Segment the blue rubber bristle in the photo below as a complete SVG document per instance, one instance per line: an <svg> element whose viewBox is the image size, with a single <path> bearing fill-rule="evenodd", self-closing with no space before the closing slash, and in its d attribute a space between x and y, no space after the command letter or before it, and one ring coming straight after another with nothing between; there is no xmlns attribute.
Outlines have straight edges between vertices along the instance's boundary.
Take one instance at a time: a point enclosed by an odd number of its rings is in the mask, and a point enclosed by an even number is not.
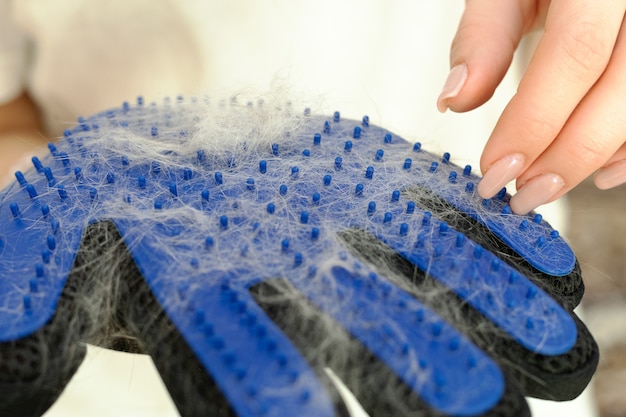
<svg viewBox="0 0 626 417"><path fill-rule="evenodd" d="M115 155L104 149L89 149L93 125L124 126L154 140L180 140L178 132L189 129L184 113L182 126L140 125L138 116L155 111L138 98L136 108L126 103L119 109L80 121L43 161L33 157L34 171L15 174L20 187L9 187L0 194L0 343L20 339L43 327L53 315L80 246L83 229L92 222L110 220L115 224L157 301L241 417L263 415L329 417L335 415L333 400L303 355L253 298L249 289L262 282L283 277L316 308L334 321L386 365L427 404L441 414L468 415L484 413L500 402L505 389L503 376L496 363L428 307L344 247L337 235L356 228L374 237L446 287L528 350L546 356L566 353L576 341L576 327L570 315L548 295L505 262L413 201L405 191L414 186L437 193L445 202L485 226L535 268L554 277L571 273L576 259L566 243L541 217L511 215L505 193L483 203L474 191L479 177L453 164L447 152L441 159L372 124L366 116L360 124L334 114L331 123L306 111L301 134L293 134L291 141L277 141L250 157L214 162L209 151L199 150L170 167L164 159L136 166L132 155ZM198 225L176 218L169 222L162 215L182 206L210 220ZM170 276L178 258L187 260L181 268L188 276L182 288ZM112 200L124 200L129 208L123 215L107 211ZM294 160L284 172L276 172L275 158ZM77 152L69 138L80 138L85 152ZM305 157L324 169L309 169ZM254 254L267 252L274 251L270 257L259 259ZM144 216L134 217L133 210L141 211ZM171 240L178 245L164 247Z"/></svg>
<svg viewBox="0 0 626 417"><path fill-rule="evenodd" d="M27 182L22 172L20 171L16 171L15 174L15 176L20 186L24 187L25 185L26 187Z"/></svg>
<svg viewBox="0 0 626 417"><path fill-rule="evenodd" d="M12 214L14 218L18 218L21 214L19 207L16 203L11 203L10 205L10 209Z"/></svg>
<svg viewBox="0 0 626 417"><path fill-rule="evenodd" d="M31 198L34 198L38 196L38 194L35 188L32 184L27 184L26 187L26 189L28 193Z"/></svg>

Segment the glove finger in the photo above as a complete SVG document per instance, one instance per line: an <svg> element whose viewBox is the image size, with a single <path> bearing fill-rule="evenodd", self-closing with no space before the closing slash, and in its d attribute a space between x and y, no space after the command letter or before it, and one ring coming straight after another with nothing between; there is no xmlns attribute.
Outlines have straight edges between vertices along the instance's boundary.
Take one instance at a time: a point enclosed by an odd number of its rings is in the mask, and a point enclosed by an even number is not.
<svg viewBox="0 0 626 417"><path fill-rule="evenodd" d="M461 262L438 260L439 265L429 265L426 273L415 264L421 262L417 253L399 254L402 250L393 249L371 234L357 231L342 235L346 242L358 256L372 265L394 283L435 311L438 315L462 330L469 339L496 360L502 368L514 375L525 395L546 399L559 400L575 398L587 385L597 365L598 359L597 345L582 322L573 314L557 308L555 303L548 299L546 294L530 283L519 285L523 281L520 276L510 281L510 271L503 274L505 267L497 273L492 270L488 275L470 274L469 279L455 282L449 274L471 267ZM494 261L495 256L478 270L489 270L489 263ZM452 249L452 256L459 256L460 251ZM500 284L493 280L494 276L500 277ZM486 252L480 256L487 258L491 255ZM451 271L450 265L455 265Z"/></svg>

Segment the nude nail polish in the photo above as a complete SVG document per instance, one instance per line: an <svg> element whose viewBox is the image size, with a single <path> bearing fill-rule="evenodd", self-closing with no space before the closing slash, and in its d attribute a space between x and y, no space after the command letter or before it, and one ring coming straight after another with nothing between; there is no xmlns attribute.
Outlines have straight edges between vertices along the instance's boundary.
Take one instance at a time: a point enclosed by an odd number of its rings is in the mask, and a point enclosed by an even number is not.
<svg viewBox="0 0 626 417"><path fill-rule="evenodd" d="M622 160L611 164L600 169L594 179L595 185L602 190L606 190L620 185L626 182L626 160Z"/></svg>
<svg viewBox="0 0 626 417"><path fill-rule="evenodd" d="M438 110L442 113L446 111L448 107L446 101L446 100L457 96L463 87L467 78L467 74L468 72L466 64L459 64L451 69L443 88L437 100L437 104Z"/></svg>
<svg viewBox="0 0 626 417"><path fill-rule="evenodd" d="M543 174L533 178L529 181L511 198L510 205L513 212L517 214L526 214L541 205L546 203L557 193L564 187L565 183L563 179L557 174Z"/></svg>
<svg viewBox="0 0 626 417"><path fill-rule="evenodd" d="M524 167L525 157L521 154L511 154L500 159L493 163L488 169L479 183L477 189L479 195L483 198L490 198L497 194L504 186L521 174L522 170Z"/></svg>

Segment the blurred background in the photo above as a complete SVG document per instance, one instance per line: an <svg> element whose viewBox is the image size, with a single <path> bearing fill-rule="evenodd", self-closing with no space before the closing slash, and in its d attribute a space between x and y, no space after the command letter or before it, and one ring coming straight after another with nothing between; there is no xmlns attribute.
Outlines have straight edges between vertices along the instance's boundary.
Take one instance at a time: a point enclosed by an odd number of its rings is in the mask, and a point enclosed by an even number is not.
<svg viewBox="0 0 626 417"><path fill-rule="evenodd" d="M597 190L592 181L587 181L569 193L569 227L568 238L581 264L586 291L583 301L585 322L598 342L600 349L600 363L593 381L593 396L597 404L600 417L626 417L626 344L626 186L621 186L605 192Z"/></svg>

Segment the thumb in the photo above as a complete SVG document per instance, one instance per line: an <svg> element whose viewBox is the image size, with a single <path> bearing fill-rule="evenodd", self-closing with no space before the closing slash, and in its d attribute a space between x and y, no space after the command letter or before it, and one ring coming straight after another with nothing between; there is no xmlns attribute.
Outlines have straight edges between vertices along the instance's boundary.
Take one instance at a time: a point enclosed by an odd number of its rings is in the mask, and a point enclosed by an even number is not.
<svg viewBox="0 0 626 417"><path fill-rule="evenodd" d="M450 62L452 68L437 102L438 109L443 113L449 108L454 111L461 112L471 110L483 104L490 98L508 70L515 52L523 35L534 23L537 13L537 1L499 0L467 0L465 9L451 47Z"/></svg>

